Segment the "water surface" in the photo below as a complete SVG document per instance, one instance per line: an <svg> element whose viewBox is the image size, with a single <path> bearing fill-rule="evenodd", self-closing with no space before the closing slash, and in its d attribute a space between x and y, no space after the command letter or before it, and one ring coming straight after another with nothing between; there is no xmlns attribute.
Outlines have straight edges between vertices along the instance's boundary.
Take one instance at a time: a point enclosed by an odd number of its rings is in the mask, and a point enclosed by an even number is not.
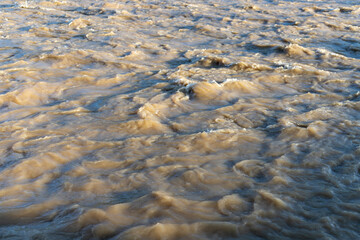
<svg viewBox="0 0 360 240"><path fill-rule="evenodd" d="M7 239L328 239L358 239L360 218L360 6L358 1L335 1L237 0L217 1L139 0L135 1L95 0L18 1L2 0L0 8L0 239Z"/></svg>

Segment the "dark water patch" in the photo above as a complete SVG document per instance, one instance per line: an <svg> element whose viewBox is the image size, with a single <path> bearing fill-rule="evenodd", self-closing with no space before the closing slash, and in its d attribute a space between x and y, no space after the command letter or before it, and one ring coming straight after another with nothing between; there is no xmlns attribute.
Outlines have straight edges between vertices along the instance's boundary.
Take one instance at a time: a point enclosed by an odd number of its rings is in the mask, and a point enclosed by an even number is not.
<svg viewBox="0 0 360 240"><path fill-rule="evenodd" d="M33 28L31 26L27 26L25 27L21 27L17 29L20 31L28 31Z"/></svg>
<svg viewBox="0 0 360 240"><path fill-rule="evenodd" d="M0 4L0 9L3 8L12 8L16 6L16 4Z"/></svg>
<svg viewBox="0 0 360 240"><path fill-rule="evenodd" d="M184 57L183 56L167 61L168 66L169 64L170 69L175 69L180 66L185 64L189 64L192 63L192 60Z"/></svg>
<svg viewBox="0 0 360 240"><path fill-rule="evenodd" d="M339 38L340 39L323 39L319 42L315 42L309 43L309 47L323 49L325 49L333 53L341 55L347 57L351 58L360 59L360 45L352 40L343 40Z"/></svg>
<svg viewBox="0 0 360 240"><path fill-rule="evenodd" d="M268 44L249 43L248 43L243 47L248 51L256 53L259 53L265 56L269 56L275 54L281 54L285 53L284 47L282 45Z"/></svg>
<svg viewBox="0 0 360 240"><path fill-rule="evenodd" d="M75 35L71 38L76 39L88 40L87 36L85 35L87 34L78 34L76 35Z"/></svg>
<svg viewBox="0 0 360 240"><path fill-rule="evenodd" d="M114 10L106 10L98 8L94 8L94 9L89 8L77 7L78 8L68 9L64 10L66 11L73 12L88 16L97 16L104 17L114 15L116 14L116 11Z"/></svg>
<svg viewBox="0 0 360 240"><path fill-rule="evenodd" d="M111 95L99 97L91 103L90 104L85 106L85 108L92 112L96 112L100 111L101 107L106 106L106 105L110 99L116 96L117 96L117 94L115 95Z"/></svg>

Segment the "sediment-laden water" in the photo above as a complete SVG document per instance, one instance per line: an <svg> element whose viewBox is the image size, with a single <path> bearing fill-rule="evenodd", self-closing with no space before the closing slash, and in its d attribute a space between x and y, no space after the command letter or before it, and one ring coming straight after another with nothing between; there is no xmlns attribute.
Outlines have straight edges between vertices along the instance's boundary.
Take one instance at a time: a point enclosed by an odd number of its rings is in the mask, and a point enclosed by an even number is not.
<svg viewBox="0 0 360 240"><path fill-rule="evenodd" d="M274 239L353 239L360 239L360 5L358 1L214 0L133 0L88 0L20 1L2 0L0 7L0 239L247 239L251 240Z"/></svg>

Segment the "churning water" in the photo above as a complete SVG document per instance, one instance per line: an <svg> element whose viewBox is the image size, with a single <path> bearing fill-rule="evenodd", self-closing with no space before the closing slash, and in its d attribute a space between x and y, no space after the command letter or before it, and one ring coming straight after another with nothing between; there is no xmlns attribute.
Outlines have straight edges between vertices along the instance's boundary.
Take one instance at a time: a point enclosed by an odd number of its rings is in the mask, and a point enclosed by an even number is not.
<svg viewBox="0 0 360 240"><path fill-rule="evenodd" d="M360 6L358 1L280 0L98 0L33 0L23 1L1 0L0 8L0 239L247 239L251 240L274 239L360 239Z"/></svg>

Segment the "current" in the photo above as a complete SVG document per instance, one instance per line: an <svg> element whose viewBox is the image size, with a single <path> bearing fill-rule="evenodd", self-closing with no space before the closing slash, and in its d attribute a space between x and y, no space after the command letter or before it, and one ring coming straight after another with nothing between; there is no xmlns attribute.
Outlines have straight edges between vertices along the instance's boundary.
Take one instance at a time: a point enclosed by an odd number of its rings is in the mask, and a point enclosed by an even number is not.
<svg viewBox="0 0 360 240"><path fill-rule="evenodd" d="M102 239L123 240L231 240L351 240L360 239L360 6L359 0L69 0L1 0L0 5L0 239L11 240L98 240Z"/></svg>

